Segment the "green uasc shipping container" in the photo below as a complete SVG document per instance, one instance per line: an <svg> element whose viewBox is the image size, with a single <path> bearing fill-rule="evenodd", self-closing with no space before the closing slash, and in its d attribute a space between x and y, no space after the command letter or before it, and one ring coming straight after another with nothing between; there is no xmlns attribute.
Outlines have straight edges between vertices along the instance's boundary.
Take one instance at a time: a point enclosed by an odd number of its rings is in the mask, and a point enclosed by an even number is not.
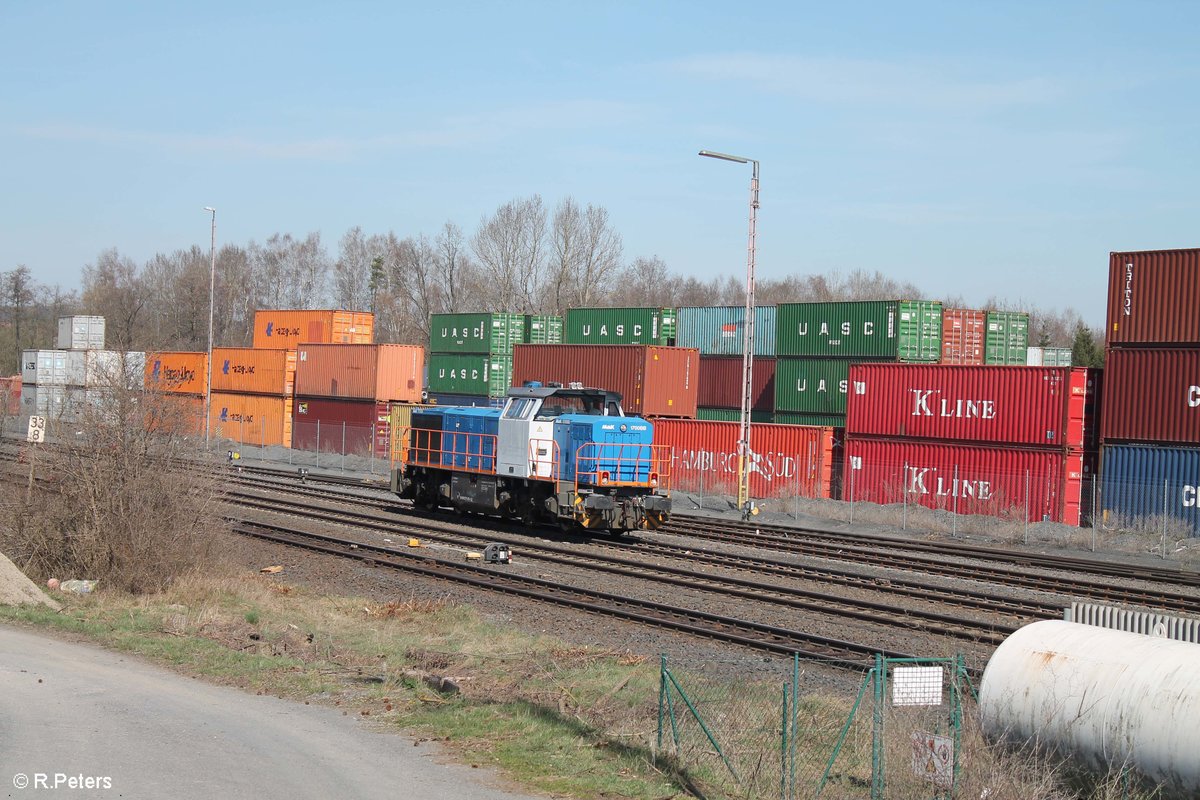
<svg viewBox="0 0 1200 800"><path fill-rule="evenodd" d="M985 365L1026 365L1027 361L1029 317L1028 313L1020 312L988 311L986 315L984 361Z"/></svg>
<svg viewBox="0 0 1200 800"><path fill-rule="evenodd" d="M937 363L941 356L942 326L942 303L935 301L907 301L892 300L780 304L776 309L776 353L780 356L811 356L878 359L920 363Z"/></svg>
<svg viewBox="0 0 1200 800"><path fill-rule="evenodd" d="M526 317L522 314L491 313L432 314L430 329L430 353L472 353L511 356L513 345L524 342Z"/></svg>
<svg viewBox="0 0 1200 800"><path fill-rule="evenodd" d="M429 358L428 392L435 395L440 393L478 396L501 397L505 396L509 387L512 369L512 356L463 353L433 353Z"/></svg>
<svg viewBox="0 0 1200 800"><path fill-rule="evenodd" d="M741 422L740 409L716 408L697 408L696 420L735 422ZM751 411L751 422L755 424L773 423L773 413L769 411Z"/></svg>
<svg viewBox="0 0 1200 800"><path fill-rule="evenodd" d="M858 359L814 358L793 358L777 357L775 380L775 412L801 412L806 414L845 415L849 370L851 363L857 363Z"/></svg>
<svg viewBox="0 0 1200 800"><path fill-rule="evenodd" d="M561 344L563 337L563 318L555 315L526 315L525 322L524 343L533 344Z"/></svg>
<svg viewBox="0 0 1200 800"><path fill-rule="evenodd" d="M675 309L651 308L582 308L568 310L566 317L565 344L598 344L617 345L636 344L669 346L674 344L677 316Z"/></svg>

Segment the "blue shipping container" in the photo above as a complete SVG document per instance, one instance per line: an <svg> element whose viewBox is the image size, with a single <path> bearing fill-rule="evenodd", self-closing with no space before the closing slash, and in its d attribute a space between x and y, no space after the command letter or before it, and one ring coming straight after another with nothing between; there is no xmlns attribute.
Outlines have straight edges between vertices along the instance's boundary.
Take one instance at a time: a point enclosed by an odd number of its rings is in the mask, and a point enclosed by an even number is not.
<svg viewBox="0 0 1200 800"><path fill-rule="evenodd" d="M1191 529L1193 535L1200 535L1200 449L1141 445L1112 445L1104 447L1101 477L1101 505L1105 526L1123 525L1138 519L1166 516L1183 520Z"/></svg>
<svg viewBox="0 0 1200 800"><path fill-rule="evenodd" d="M722 307L682 307L678 309L676 346L699 348L701 355L741 355L743 351L745 308L741 306ZM754 332L754 353L758 356L775 356L776 306L758 306L755 313Z"/></svg>

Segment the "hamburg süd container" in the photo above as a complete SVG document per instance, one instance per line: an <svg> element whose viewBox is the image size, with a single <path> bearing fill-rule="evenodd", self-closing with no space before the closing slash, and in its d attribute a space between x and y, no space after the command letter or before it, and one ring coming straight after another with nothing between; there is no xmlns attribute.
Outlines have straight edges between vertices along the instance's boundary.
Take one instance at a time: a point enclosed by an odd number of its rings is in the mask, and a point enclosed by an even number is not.
<svg viewBox="0 0 1200 800"><path fill-rule="evenodd" d="M555 344L562 343L564 332L564 322L562 317L555 315L525 315L525 330L523 343L544 344Z"/></svg>
<svg viewBox="0 0 1200 800"><path fill-rule="evenodd" d="M1107 353L1105 373L1105 402L1101 432L1104 441L1172 443L1191 445L1200 444L1200 349L1155 349L1111 348Z"/></svg>
<svg viewBox="0 0 1200 800"><path fill-rule="evenodd" d="M414 345L386 344L305 344L297 347L295 387L296 394L305 396L386 401L420 402L424 369L424 348Z"/></svg>
<svg viewBox="0 0 1200 800"><path fill-rule="evenodd" d="M154 391L182 394L205 395L208 378L208 356L206 352L190 352L176 351L147 353L144 374L144 384L146 389ZM203 425L203 417L201 413L201 425Z"/></svg>
<svg viewBox="0 0 1200 800"><path fill-rule="evenodd" d="M777 357L775 371L775 411L800 412L808 414L829 414L842 416L846 415L849 374L851 365L859 362L849 359L819 358L799 358Z"/></svg>
<svg viewBox="0 0 1200 800"><path fill-rule="evenodd" d="M698 393L699 353L696 349L637 345L521 345L514 349L512 385L519 386L528 381L557 382L567 385L577 383L620 393L626 414L691 418L696 415Z"/></svg>
<svg viewBox="0 0 1200 800"><path fill-rule="evenodd" d="M213 348L213 361L212 391L247 394L292 395L296 366L296 350L265 350L249 348Z"/></svg>
<svg viewBox="0 0 1200 800"><path fill-rule="evenodd" d="M103 350L105 345L105 316L72 316L60 317L58 323L57 348L67 350Z"/></svg>
<svg viewBox="0 0 1200 800"><path fill-rule="evenodd" d="M985 312L965 309L948 309L943 309L943 331L941 363L947 364L980 365L984 363L986 317Z"/></svg>
<svg viewBox="0 0 1200 800"><path fill-rule="evenodd" d="M1071 367L1073 358L1071 348L1058 348L1029 346L1027 350L1026 366Z"/></svg>
<svg viewBox="0 0 1200 800"><path fill-rule="evenodd" d="M1144 345L1200 346L1200 248L1188 249L1110 253L1107 319L1105 344L1109 348Z"/></svg>
<svg viewBox="0 0 1200 800"><path fill-rule="evenodd" d="M512 356L459 353L432 353L430 357L430 365L428 379L428 396L433 397L449 394L479 397L504 397L511 384Z"/></svg>
<svg viewBox="0 0 1200 800"><path fill-rule="evenodd" d="M776 356L793 356L857 358L935 363L940 360L942 352L942 303L935 301L910 301L890 300L780 304L776 309Z"/></svg>
<svg viewBox="0 0 1200 800"><path fill-rule="evenodd" d="M1047 447L1084 448L1098 422L1092 416L1098 387L1095 373L1084 368L1018 367L860 363L850 367L846 426L848 434Z"/></svg>
<svg viewBox="0 0 1200 800"><path fill-rule="evenodd" d="M435 314L431 316L430 329L430 353L479 354L501 356L510 355L513 346L525 341L527 315L506 313L482 313L471 313Z"/></svg>
<svg viewBox="0 0 1200 800"><path fill-rule="evenodd" d="M244 445L291 447L294 399L290 396L220 392L213 390L210 399L210 418L209 427L211 435Z"/></svg>
<svg viewBox="0 0 1200 800"><path fill-rule="evenodd" d="M844 499L889 504L910 503L961 514L974 514L1000 517L1016 521L1053 521L1075 526L1079 524L1085 471L1082 451L1057 449L1012 448L899 439L845 437Z"/></svg>
<svg viewBox="0 0 1200 800"><path fill-rule="evenodd" d="M704 407L741 409L743 380L743 359L739 356L701 356L699 366L698 404ZM752 364L751 407L754 411L769 412L773 410L775 399L775 372L776 362L773 357L755 357Z"/></svg>
<svg viewBox="0 0 1200 800"><path fill-rule="evenodd" d="M677 328L677 311L673 308L572 308L566 313L564 342L568 344L640 345L671 345L675 343Z"/></svg>
<svg viewBox="0 0 1200 800"><path fill-rule="evenodd" d="M767 424L756 425L751 428L750 495L756 498L806 497L829 498L833 460L833 429L826 427L809 427ZM733 422L669 419L654 419L654 444L670 446L673 453L671 489L716 494L738 495L738 446L740 424Z"/></svg>
<svg viewBox="0 0 1200 800"><path fill-rule="evenodd" d="M388 458L390 443L390 409L388 403L357 399L307 397L296 395L293 405L292 449L369 457Z"/></svg>
<svg viewBox="0 0 1200 800"><path fill-rule="evenodd" d="M722 307L682 307L678 309L675 345L698 348L702 356L713 355L727 355L740 356L743 352L745 329L745 306L726 306ZM775 353L776 306L758 306L755 311L753 352L756 357L773 357Z"/></svg>
<svg viewBox="0 0 1200 800"><path fill-rule="evenodd" d="M253 347L257 349L294 349L300 344L314 343L335 344L369 344L373 342L374 317L372 313L340 310L257 310L255 316Z"/></svg>
<svg viewBox="0 0 1200 800"><path fill-rule="evenodd" d="M989 365L1026 365L1029 327L1029 314L1024 312L988 311L986 315L984 362Z"/></svg>
<svg viewBox="0 0 1200 800"><path fill-rule="evenodd" d="M1200 448L1144 445L1105 445L1102 451L1100 502L1105 527L1112 528L1149 524L1154 530L1158 530L1164 517L1181 520L1190 528L1192 536L1200 535Z"/></svg>

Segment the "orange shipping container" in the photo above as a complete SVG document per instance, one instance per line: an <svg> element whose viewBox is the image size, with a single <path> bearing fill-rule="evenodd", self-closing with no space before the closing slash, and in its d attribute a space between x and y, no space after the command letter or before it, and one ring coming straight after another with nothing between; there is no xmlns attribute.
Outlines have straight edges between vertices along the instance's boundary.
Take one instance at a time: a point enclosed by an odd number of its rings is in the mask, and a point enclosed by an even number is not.
<svg viewBox="0 0 1200 800"><path fill-rule="evenodd" d="M144 423L147 429L157 433L184 436L204 436L204 396L177 394L147 394L144 400Z"/></svg>
<svg viewBox="0 0 1200 800"><path fill-rule="evenodd" d="M160 352L147 354L145 368L145 387L151 390L181 394L204 395L206 391L208 369L207 352Z"/></svg>
<svg viewBox="0 0 1200 800"><path fill-rule="evenodd" d="M214 348L213 353L212 392L224 392L281 395L292 395L293 385L296 363L296 352L292 350L267 350L247 348Z"/></svg>
<svg viewBox="0 0 1200 800"><path fill-rule="evenodd" d="M972 365L983 365L986 323L986 314L981 311L958 309L943 309L942 324L942 364Z"/></svg>
<svg viewBox="0 0 1200 800"><path fill-rule="evenodd" d="M210 421L210 431L213 436L248 445L291 447L293 397L226 393L214 391L211 396Z"/></svg>
<svg viewBox="0 0 1200 800"><path fill-rule="evenodd" d="M299 346L297 351L296 394L301 396L386 401L418 402L421 398L424 368L424 348L414 345L384 344L307 344Z"/></svg>
<svg viewBox="0 0 1200 800"><path fill-rule="evenodd" d="M338 310L257 310L255 316L253 347L257 349L270 349L289 350L306 343L369 344L373 342L373 315L369 312L357 312Z"/></svg>

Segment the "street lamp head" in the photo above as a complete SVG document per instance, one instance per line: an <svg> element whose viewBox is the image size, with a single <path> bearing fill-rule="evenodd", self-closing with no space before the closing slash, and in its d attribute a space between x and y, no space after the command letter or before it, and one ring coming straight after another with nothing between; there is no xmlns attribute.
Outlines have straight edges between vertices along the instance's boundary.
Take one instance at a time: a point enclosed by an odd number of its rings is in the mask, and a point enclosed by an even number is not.
<svg viewBox="0 0 1200 800"><path fill-rule="evenodd" d="M216 209L212 207L204 207L205 212L206 211L215 213Z"/></svg>
<svg viewBox="0 0 1200 800"><path fill-rule="evenodd" d="M747 158L705 150L701 150L698 155L708 157L724 160L740 163L751 163L752 160Z"/></svg>

